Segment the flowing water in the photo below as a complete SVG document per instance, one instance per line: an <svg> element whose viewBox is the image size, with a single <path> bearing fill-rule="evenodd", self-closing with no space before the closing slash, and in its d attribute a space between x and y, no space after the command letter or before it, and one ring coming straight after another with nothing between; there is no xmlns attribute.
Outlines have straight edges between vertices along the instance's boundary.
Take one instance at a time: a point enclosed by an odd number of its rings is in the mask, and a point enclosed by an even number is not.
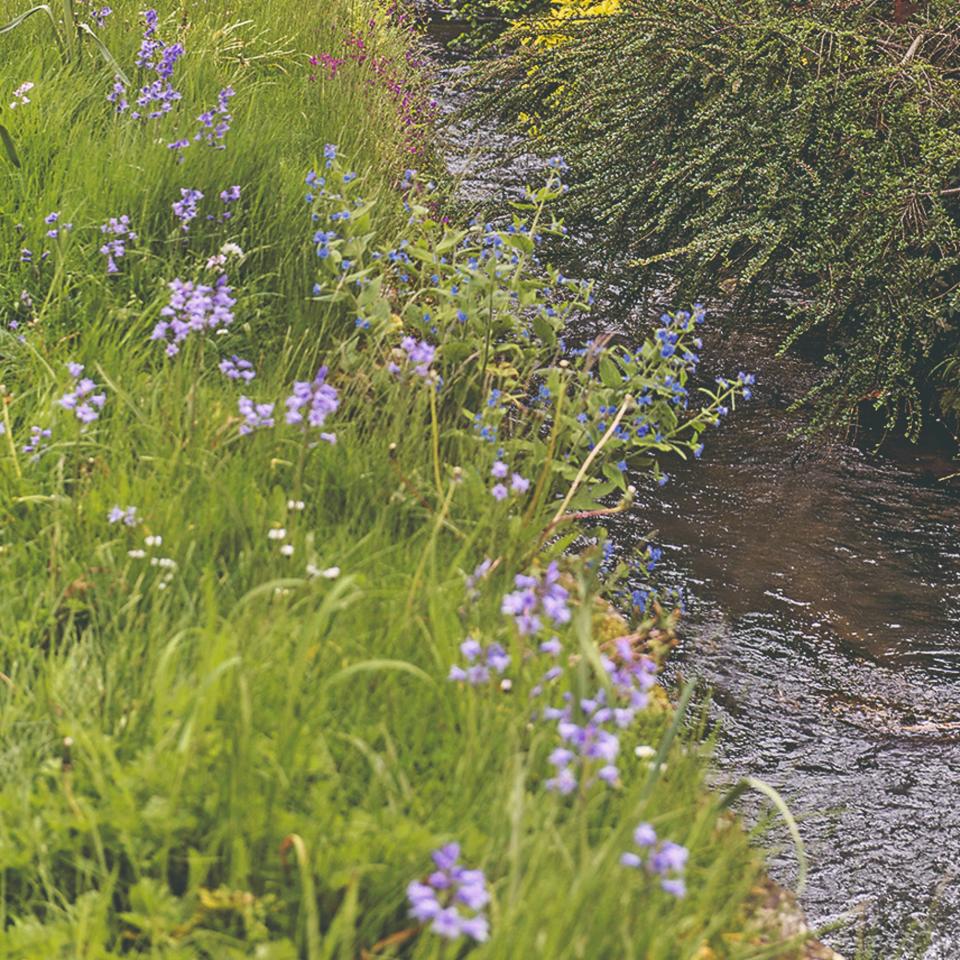
<svg viewBox="0 0 960 960"><path fill-rule="evenodd" d="M759 377L755 396L709 436L702 461L670 467L673 476L666 488L641 492L636 509L613 528L618 548L624 552L658 530L664 584L683 588L687 600L680 647L671 667L676 674L699 677L712 692L713 714L719 728L718 777L728 782L749 773L780 790L798 819L811 864L803 904L812 925L852 918L823 939L852 956L860 930L873 930L879 958L892 957L915 923L934 932L925 960L958 960L960 951L960 484L940 481L950 463L911 450L876 456L851 443L801 442L791 435L800 422L787 408L814 381L816 365L797 357L775 359L778 332L761 317L716 319L704 339L708 374L753 370ZM446 131L447 164L466 200L504 199L535 176L531 165L515 157L517 144L490 123L459 123ZM609 286L590 322L595 332L613 330L634 341L648 330L660 312ZM451 93L466 68L446 58L440 74L440 100L449 112L461 104L463 94ZM771 874L788 887L796 880L796 860L786 838L772 859ZM589 245L583 245L563 268L572 275L589 260Z"/></svg>

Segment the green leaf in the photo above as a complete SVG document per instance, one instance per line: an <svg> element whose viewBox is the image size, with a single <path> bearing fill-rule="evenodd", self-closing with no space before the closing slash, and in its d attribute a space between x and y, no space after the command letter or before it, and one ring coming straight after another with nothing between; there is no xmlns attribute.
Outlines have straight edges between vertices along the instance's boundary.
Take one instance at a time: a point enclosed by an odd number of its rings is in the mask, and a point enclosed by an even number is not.
<svg viewBox="0 0 960 960"><path fill-rule="evenodd" d="M0 124L0 141L3 145L6 153L10 161L18 169L21 165L13 140L6 127Z"/></svg>
<svg viewBox="0 0 960 960"><path fill-rule="evenodd" d="M605 463L602 468L603 473L615 486L623 491L626 490L625 474L614 465L609 463Z"/></svg>
<svg viewBox="0 0 960 960"><path fill-rule="evenodd" d="M620 388L623 384L622 377L617 366L607 353L601 356L599 364L599 372L602 383L606 386L612 388Z"/></svg>
<svg viewBox="0 0 960 960"><path fill-rule="evenodd" d="M555 331L545 316L539 313L534 316L533 323L534 332L548 347L553 348L556 344L557 339Z"/></svg>
<svg viewBox="0 0 960 960"><path fill-rule="evenodd" d="M457 364L465 360L475 352L475 346L467 341L450 341L442 345L441 353L444 361L450 364Z"/></svg>

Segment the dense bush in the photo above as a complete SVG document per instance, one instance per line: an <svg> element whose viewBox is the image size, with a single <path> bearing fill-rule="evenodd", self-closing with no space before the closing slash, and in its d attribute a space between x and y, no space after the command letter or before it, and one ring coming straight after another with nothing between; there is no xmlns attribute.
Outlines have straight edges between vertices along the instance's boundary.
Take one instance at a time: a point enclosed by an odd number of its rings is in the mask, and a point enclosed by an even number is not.
<svg viewBox="0 0 960 960"><path fill-rule="evenodd" d="M953 0L934 0L899 25L890 4L748 0L630 0L613 16L564 22L548 19L514 34L527 41L496 71L515 80L497 93L512 115L536 113L539 135L564 154L581 176L570 193L570 207L579 217L608 222L628 251L639 282L650 285L670 274L680 292L696 290L761 304L785 291L786 344L805 336L821 344L832 366L814 392L820 424L848 418L867 400L914 436L921 425L924 383L931 369L957 351L960 304L960 25ZM552 45L529 42L561 29L568 42Z"/></svg>

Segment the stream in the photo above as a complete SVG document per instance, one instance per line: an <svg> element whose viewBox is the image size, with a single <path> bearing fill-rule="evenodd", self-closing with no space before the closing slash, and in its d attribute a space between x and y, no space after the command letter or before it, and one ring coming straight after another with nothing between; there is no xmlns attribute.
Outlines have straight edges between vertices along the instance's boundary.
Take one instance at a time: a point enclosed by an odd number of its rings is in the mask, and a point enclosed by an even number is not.
<svg viewBox="0 0 960 960"><path fill-rule="evenodd" d="M822 938L851 960L865 930L883 960L930 929L932 939L923 960L956 960L960 955L960 533L960 482L938 480L952 469L947 460L905 445L884 455L835 439L804 442L791 434L804 421L787 408L816 380L817 364L797 356L775 357L780 330L770 317L708 317L703 354L706 375L756 372L756 395L709 435L701 462L670 464L671 482L662 489L641 489L635 509L611 528L620 553L640 545L654 528L663 553L660 584L682 588L686 601L679 648L671 666L675 678L696 676L712 696L711 714L718 728L717 779L727 784L746 774L765 780L783 795L798 821L811 863L801 903L813 927L844 921ZM491 122L460 121L443 128L444 159L466 202L491 202L515 196L539 174L531 158L517 157L519 143ZM639 303L613 283L602 288L585 334L613 330L634 342L653 327L663 305ZM445 114L454 115L467 96L460 88L468 67L437 46L438 99ZM773 828L770 875L787 887L795 887L798 863L785 831ZM590 277L593 245L582 236L561 268L570 275ZM431 31L441 40L444 24Z"/></svg>

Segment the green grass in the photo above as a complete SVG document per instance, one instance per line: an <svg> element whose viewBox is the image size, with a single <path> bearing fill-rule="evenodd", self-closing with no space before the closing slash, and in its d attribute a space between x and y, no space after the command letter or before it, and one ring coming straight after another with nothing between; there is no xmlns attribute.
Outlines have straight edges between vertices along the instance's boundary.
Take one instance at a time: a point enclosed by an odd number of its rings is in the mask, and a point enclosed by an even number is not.
<svg viewBox="0 0 960 960"><path fill-rule="evenodd" d="M429 851L454 839L491 882L491 939L475 951L485 957L747 958L762 953L747 905L762 859L705 785L707 753L693 728L671 739L675 717L660 698L623 734L622 784L562 798L543 789L553 728L530 722L530 691L543 667L499 610L516 574L561 555L569 536L543 548L541 535L573 468L547 464L545 492L523 516L494 502L486 484L493 453L460 429L462 411L446 401L432 418L428 389L380 376L377 357L399 337L389 318L370 348L360 348L343 305L306 299L317 274L302 180L333 141L360 174L364 198L377 200L368 229L378 243L394 243L406 221L394 187L408 161L394 105L361 69L346 68L332 81L310 83L307 56L336 48L342 29L363 26L375 8L365 0L326 0L321 6L277 0L187 3L163 6L160 36L181 39L189 52L176 73L185 103L156 133L112 116L104 98L112 79L92 50L66 65L40 16L0 40L0 91L33 80L32 104L3 114L23 164L18 171L0 157L0 369L4 406L0 461L0 957L12 958L442 957L461 955L407 917L406 885L430 870ZM203 263L226 241L240 244L247 258L230 272L238 303L226 350L253 360L259 375L245 390L258 399L278 398L325 359L340 390L336 443L308 447L293 428L237 434L237 386L218 373L216 337L168 361L149 339L173 277L207 277ZM597 630L610 628L595 600L603 585L590 551L563 561L575 618L563 631L572 691L590 689ZM678 902L617 861L641 819L690 849L687 898ZM468 631L507 644L517 666L512 691L464 688L445 679ZM229 83L237 89L225 151L191 146L181 166L163 145ZM198 219L185 239L169 210L183 185L203 190L208 210L231 183L243 186L237 216L225 225ZM60 406L67 360L81 361L108 396L101 419L85 430ZM139 4L119 0L101 36L120 62L132 70ZM105 276L98 225L125 213L139 235L114 278ZM468 398L496 382L473 354L461 358L449 381ZM54 209L74 225L60 248L45 240L43 217ZM164 538L152 553L175 561L173 575L134 556L146 535ZM51 427L49 447L35 463L22 449L32 425ZM463 579L485 556L500 560L472 600ZM111 506L137 505L141 526L108 525ZM634 744L667 748L664 770L634 756ZM376 41L389 56L402 57L402 39L381 25ZM295 553L286 558L266 533L281 525ZM341 570L336 577L307 577L306 564ZM22 246L35 251L35 264L19 263ZM535 450L538 421L533 426L522 443ZM22 8L2 3L4 22Z"/></svg>

